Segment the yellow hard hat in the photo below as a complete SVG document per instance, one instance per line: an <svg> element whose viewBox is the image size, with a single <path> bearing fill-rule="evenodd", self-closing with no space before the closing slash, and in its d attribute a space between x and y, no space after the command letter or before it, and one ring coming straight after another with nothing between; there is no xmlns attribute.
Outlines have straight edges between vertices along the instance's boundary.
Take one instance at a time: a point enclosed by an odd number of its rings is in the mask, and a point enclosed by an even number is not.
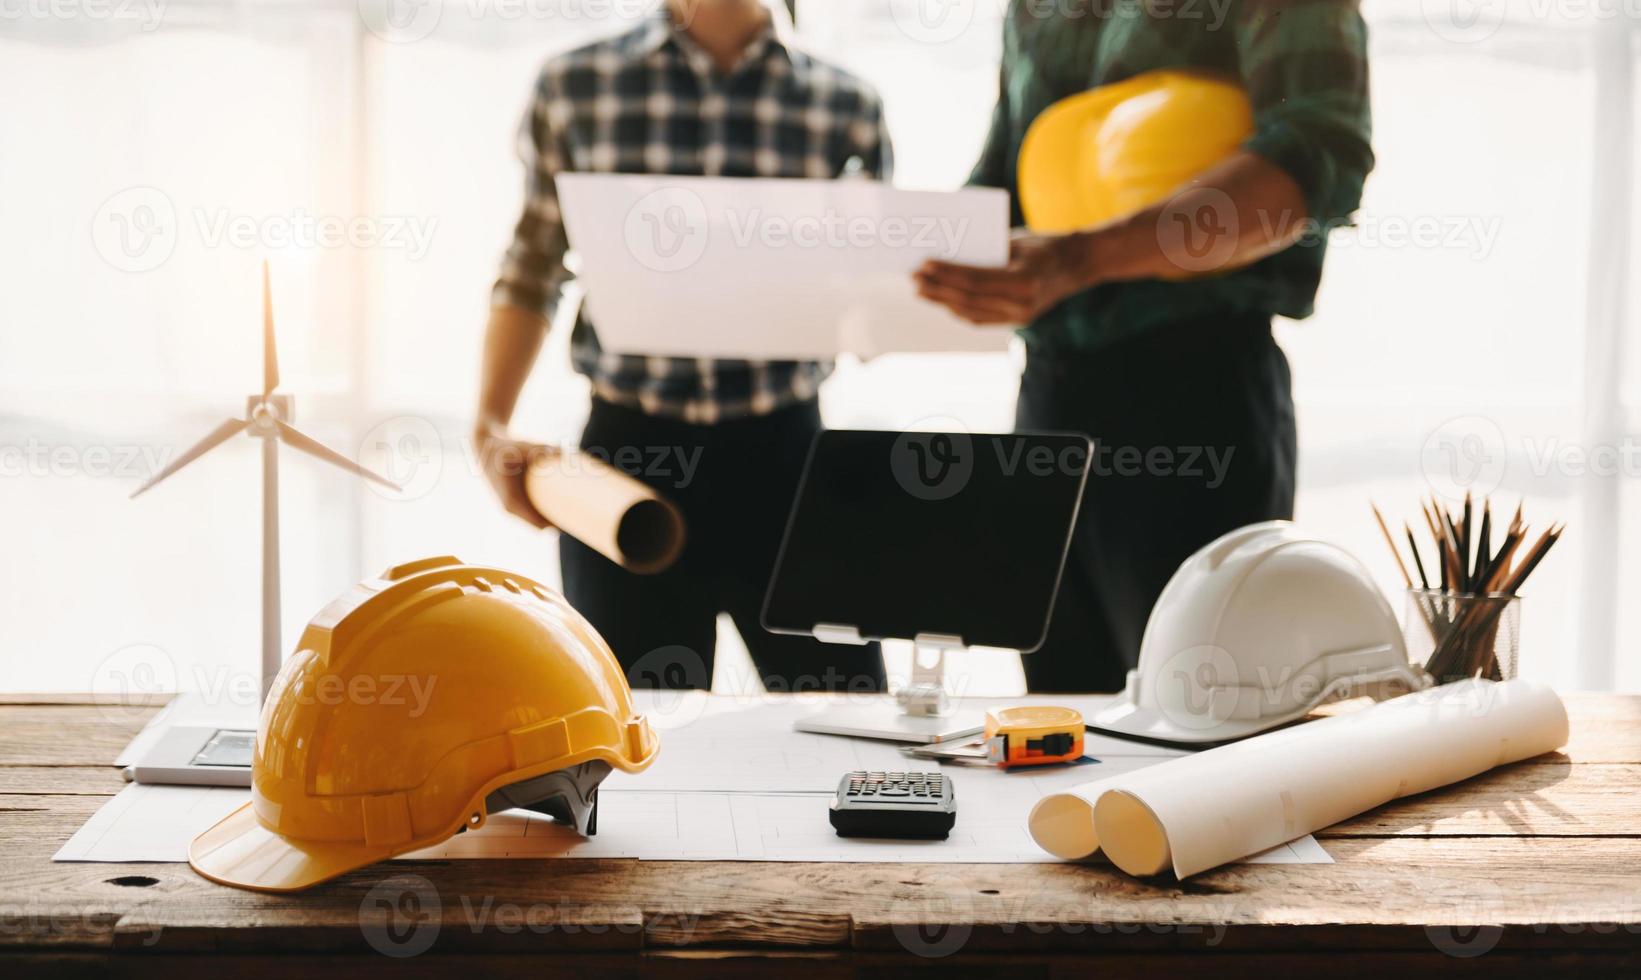
<svg viewBox="0 0 1641 980"><path fill-rule="evenodd" d="M1102 224L1163 201L1205 170L1233 153L1253 132L1252 109L1245 93L1238 85L1209 75L1181 70L1157 70L1069 97L1049 106L1032 123L1020 147L1017 184L1023 214L1032 231L1048 233L1065 232Z"/></svg>
<svg viewBox="0 0 1641 980"><path fill-rule="evenodd" d="M399 566L361 583L323 609L305 629L297 650L284 665L263 705L254 752L252 801L192 841L188 858L194 869L214 882L262 891L295 891L377 861L444 842L462 829L481 827L490 811L525 805L573 822L582 833L594 832L598 783L615 767L631 773L647 768L658 752L658 735L634 708L628 684L612 652L588 622L555 593L523 576L439 556Z"/></svg>

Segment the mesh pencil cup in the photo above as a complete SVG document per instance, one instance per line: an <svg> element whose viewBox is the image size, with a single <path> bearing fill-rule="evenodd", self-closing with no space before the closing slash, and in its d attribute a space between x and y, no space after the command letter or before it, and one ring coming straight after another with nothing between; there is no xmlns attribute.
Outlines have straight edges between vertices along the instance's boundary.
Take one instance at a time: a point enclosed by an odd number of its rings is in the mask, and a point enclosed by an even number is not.
<svg viewBox="0 0 1641 980"><path fill-rule="evenodd" d="M1414 589L1407 592L1404 636L1411 661L1423 663L1438 685L1477 676L1501 681L1515 678L1518 669L1521 597L1511 594L1455 594L1433 589Z"/></svg>

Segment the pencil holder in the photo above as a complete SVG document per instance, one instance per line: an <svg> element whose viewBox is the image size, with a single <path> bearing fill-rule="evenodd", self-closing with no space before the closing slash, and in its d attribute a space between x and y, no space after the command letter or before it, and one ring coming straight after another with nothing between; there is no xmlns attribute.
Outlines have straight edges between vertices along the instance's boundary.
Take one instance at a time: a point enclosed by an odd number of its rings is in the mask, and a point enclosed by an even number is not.
<svg viewBox="0 0 1641 980"><path fill-rule="evenodd" d="M1505 681L1516 677L1518 666L1521 598L1512 594L1456 594L1438 590L1413 589L1407 592L1404 636L1411 661L1421 662L1439 685L1476 676Z"/></svg>

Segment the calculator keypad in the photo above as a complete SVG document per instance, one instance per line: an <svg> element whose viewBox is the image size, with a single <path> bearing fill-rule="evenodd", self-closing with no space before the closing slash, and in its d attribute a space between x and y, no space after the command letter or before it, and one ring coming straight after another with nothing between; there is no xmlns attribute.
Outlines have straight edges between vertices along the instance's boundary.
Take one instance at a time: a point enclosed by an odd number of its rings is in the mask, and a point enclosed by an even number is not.
<svg viewBox="0 0 1641 980"><path fill-rule="evenodd" d="M855 799L914 802L938 802L944 789L944 777L939 773L924 773L855 771L848 774L847 795Z"/></svg>

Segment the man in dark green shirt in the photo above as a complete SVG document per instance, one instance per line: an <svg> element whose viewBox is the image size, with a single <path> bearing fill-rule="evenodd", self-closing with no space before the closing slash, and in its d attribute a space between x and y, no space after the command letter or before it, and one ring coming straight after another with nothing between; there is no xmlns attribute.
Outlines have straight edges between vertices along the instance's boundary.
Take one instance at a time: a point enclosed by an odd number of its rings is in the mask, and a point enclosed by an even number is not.
<svg viewBox="0 0 1641 980"><path fill-rule="evenodd" d="M1016 166L1022 140L1035 117L1059 99L1156 69L1199 69L1238 81L1252 103L1254 131L1240 149L1156 205L1096 227L1055 235L1019 234L1004 270L930 263L917 273L919 292L977 324L1019 325L1028 351L1017 411L1017 428L1082 431L1097 443L1092 473L1047 642L1024 662L1031 690L1115 690L1135 663L1146 619L1167 578L1192 551L1235 526L1292 515L1296 441L1288 364L1269 332L1272 315L1302 318L1310 314L1324 259L1326 232L1354 212L1372 164L1365 31L1355 0L1014 0L1008 13L999 99L973 182L1009 189L1020 224Z"/></svg>

